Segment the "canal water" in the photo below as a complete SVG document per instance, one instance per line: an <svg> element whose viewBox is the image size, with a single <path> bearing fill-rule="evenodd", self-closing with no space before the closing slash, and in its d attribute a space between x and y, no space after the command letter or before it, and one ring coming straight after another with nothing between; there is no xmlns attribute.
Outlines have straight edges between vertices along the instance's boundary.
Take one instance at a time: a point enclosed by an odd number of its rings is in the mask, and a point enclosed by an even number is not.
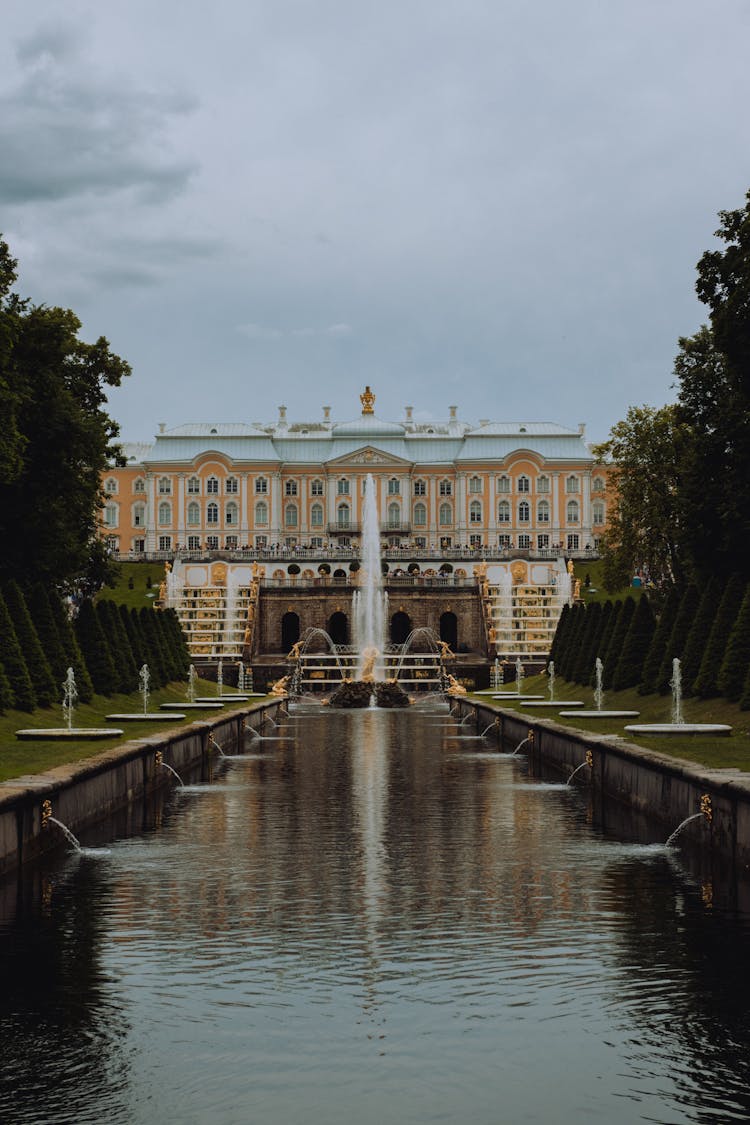
<svg viewBox="0 0 750 1125"><path fill-rule="evenodd" d="M337 713L304 705L266 739L248 741L242 757L219 762L214 779L173 790L165 801L133 810L113 840L84 839L84 852L60 854L3 886L0 950L1 1121L14 1125L46 1122L107 1125L285 1123L552 1123L720 1123L750 1120L750 991L747 972L750 930L736 895L664 848L665 829L620 820L616 810L596 807L587 791L532 772L522 755L512 757L451 718L445 709Z"/></svg>

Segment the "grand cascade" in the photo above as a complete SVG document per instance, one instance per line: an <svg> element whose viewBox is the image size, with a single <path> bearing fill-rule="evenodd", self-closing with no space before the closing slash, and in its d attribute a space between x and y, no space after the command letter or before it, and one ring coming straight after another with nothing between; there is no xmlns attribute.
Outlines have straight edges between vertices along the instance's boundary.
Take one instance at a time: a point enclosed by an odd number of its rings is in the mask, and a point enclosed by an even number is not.
<svg viewBox="0 0 750 1125"><path fill-rule="evenodd" d="M162 560L167 570L160 600L178 610L195 661L263 661L284 653L311 627L325 628L342 647L350 643L352 594L358 582L365 491L368 475L377 496L384 581L389 597L389 640L398 646L415 626L431 629L454 650L471 652L475 659L541 662L548 651L561 608L575 593L565 560L595 557L607 514L607 472L590 453L582 424L575 431L554 423L504 423L481 420L477 427L459 420L453 405L446 423L417 423L409 406L402 422L382 421L374 412L375 397L368 386L361 396L361 414L352 421L335 422L327 405L319 422L289 422L284 405L275 424L205 423L160 429L152 443L122 443L125 464L105 473L102 533L117 558Z"/></svg>

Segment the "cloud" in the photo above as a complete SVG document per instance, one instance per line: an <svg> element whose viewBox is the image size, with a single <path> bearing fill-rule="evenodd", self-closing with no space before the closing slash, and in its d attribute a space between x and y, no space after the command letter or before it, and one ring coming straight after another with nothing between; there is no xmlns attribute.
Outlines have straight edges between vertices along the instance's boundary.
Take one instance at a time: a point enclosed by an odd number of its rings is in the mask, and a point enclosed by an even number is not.
<svg viewBox="0 0 750 1125"><path fill-rule="evenodd" d="M275 341L287 338L325 338L342 339L352 336L354 330L349 324L341 322L322 327L307 327L284 329L252 322L237 325L236 330L247 338L257 340Z"/></svg>

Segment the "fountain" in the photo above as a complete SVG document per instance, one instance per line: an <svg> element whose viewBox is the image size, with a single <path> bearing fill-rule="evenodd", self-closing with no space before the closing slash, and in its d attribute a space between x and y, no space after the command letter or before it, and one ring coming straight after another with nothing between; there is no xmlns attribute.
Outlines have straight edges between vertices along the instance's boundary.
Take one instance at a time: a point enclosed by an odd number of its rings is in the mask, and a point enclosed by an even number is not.
<svg viewBox="0 0 750 1125"><path fill-rule="evenodd" d="M555 676L555 666L554 661L550 661L548 667L548 690L550 702L554 702Z"/></svg>
<svg viewBox="0 0 750 1125"><path fill-rule="evenodd" d="M155 756L155 763L158 768L163 768L170 772L176 779L181 789L184 788L184 783L178 772L170 765L163 760L162 752L157 749Z"/></svg>
<svg viewBox="0 0 750 1125"><path fill-rule="evenodd" d="M516 678L515 681L515 689L511 691L503 691L492 695L493 700L511 699L515 702L535 702L543 700L543 696L536 694L524 694L523 690L524 674L524 666L519 656L515 663ZM543 706L543 703L537 704Z"/></svg>
<svg viewBox="0 0 750 1125"><path fill-rule="evenodd" d="M672 690L672 699L671 722L660 724L636 724L624 726L627 732L633 734L663 736L698 736L702 735L729 736L733 727L724 724L690 723L685 721L683 712L681 666L680 659L675 657L672 662L672 678L669 683Z"/></svg>
<svg viewBox="0 0 750 1125"><path fill-rule="evenodd" d="M81 844L68 827L52 815L52 807L50 799L45 799L42 804L41 821L41 826L42 830L47 829L50 824L53 824L60 829L65 838L73 847L76 851L81 852L82 850Z"/></svg>
<svg viewBox="0 0 750 1125"><path fill-rule="evenodd" d="M143 710L138 712L111 714L107 716L107 721L144 721L148 722L177 720L186 718L185 714L173 710L169 713L157 712L148 713L148 706L150 695L150 672L148 664L144 663L139 671L139 692L142 698Z"/></svg>
<svg viewBox="0 0 750 1125"><path fill-rule="evenodd" d="M182 704L176 703L161 703L161 709L165 711L177 711L222 709L224 703L214 700L198 702L196 695L196 684L198 677L194 664L190 663L189 667L186 692L186 702Z"/></svg>
<svg viewBox="0 0 750 1125"><path fill-rule="evenodd" d="M222 706L227 702L237 702L248 701L249 695L242 693L224 693L223 668L223 659L218 660L216 677L217 689L216 696L210 697L196 697L195 702L199 704L212 703Z"/></svg>
<svg viewBox="0 0 750 1125"><path fill-rule="evenodd" d="M578 711L560 710L560 716L569 717L573 715L580 718L593 719L610 719L638 717L640 711L620 710L603 710L604 699L603 682L603 663L598 655L595 661L595 682L594 695L595 711ZM565 701L564 706L568 708L574 706L582 706L582 704L575 701Z"/></svg>
<svg viewBox="0 0 750 1125"><path fill-rule="evenodd" d="M585 755L584 761L572 771L567 781L567 785L570 786L573 780L578 773L587 767L591 770L593 770L594 761L592 751L587 748Z"/></svg>
<svg viewBox="0 0 750 1125"><path fill-rule="evenodd" d="M535 738L533 729L529 729L527 735L516 747L512 752L510 756L514 756L518 754L524 746L528 745L533 748Z"/></svg>
<svg viewBox="0 0 750 1125"><path fill-rule="evenodd" d="M29 728L16 731L16 738L23 740L83 740L109 738L123 734L124 730L115 728L82 727L74 727L73 722L75 708L78 698L78 694L73 667L68 667L65 680L62 685L63 693L62 706L64 726L60 728Z"/></svg>
<svg viewBox="0 0 750 1125"><path fill-rule="evenodd" d="M700 803L700 811L687 817L672 833L666 841L666 847L672 847L684 828L693 821L704 818L710 827L713 820L713 812L712 803L710 795L706 793L701 796Z"/></svg>

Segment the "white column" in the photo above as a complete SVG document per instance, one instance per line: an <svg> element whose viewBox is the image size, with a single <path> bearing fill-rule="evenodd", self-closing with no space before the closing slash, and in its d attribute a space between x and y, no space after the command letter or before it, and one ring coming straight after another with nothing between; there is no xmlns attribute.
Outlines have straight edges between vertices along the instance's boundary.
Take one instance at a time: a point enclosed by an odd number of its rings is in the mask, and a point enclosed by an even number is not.
<svg viewBox="0 0 750 1125"><path fill-rule="evenodd" d="M186 475L183 473L177 473L177 543L182 544L184 548L186 544L185 519L185 503Z"/></svg>
<svg viewBox="0 0 750 1125"><path fill-rule="evenodd" d="M146 551L155 551L157 546L156 529L157 510L156 495L156 479L153 474L146 472L146 493L147 497L146 516Z"/></svg>
<svg viewBox="0 0 750 1125"><path fill-rule="evenodd" d="M431 547L433 542L438 545L439 541L438 536L438 527L439 505L440 501L439 494L438 478L434 476L428 478L427 492L428 510L428 547Z"/></svg>
<svg viewBox="0 0 750 1125"><path fill-rule="evenodd" d="M551 472L552 506L552 518L551 541L556 543L563 541L560 522L560 498L559 494L560 484L560 472Z"/></svg>
<svg viewBox="0 0 750 1125"><path fill-rule="evenodd" d="M269 529L271 542L281 542L282 534L282 495L281 470L270 474L270 484L271 492L270 503L271 525Z"/></svg>
<svg viewBox="0 0 750 1125"><path fill-rule="evenodd" d="M583 474L582 494L581 525L581 548L585 549L586 544L592 541L592 516L591 493L591 473L588 471Z"/></svg>
<svg viewBox="0 0 750 1125"><path fill-rule="evenodd" d="M456 494L455 507L455 530L462 545L467 545L467 513L466 472L458 472L456 479L455 490Z"/></svg>
<svg viewBox="0 0 750 1125"><path fill-rule="evenodd" d="M247 488L248 482L248 473L240 473L240 493L239 497L240 515L240 546L244 546L248 544L248 494Z"/></svg>

